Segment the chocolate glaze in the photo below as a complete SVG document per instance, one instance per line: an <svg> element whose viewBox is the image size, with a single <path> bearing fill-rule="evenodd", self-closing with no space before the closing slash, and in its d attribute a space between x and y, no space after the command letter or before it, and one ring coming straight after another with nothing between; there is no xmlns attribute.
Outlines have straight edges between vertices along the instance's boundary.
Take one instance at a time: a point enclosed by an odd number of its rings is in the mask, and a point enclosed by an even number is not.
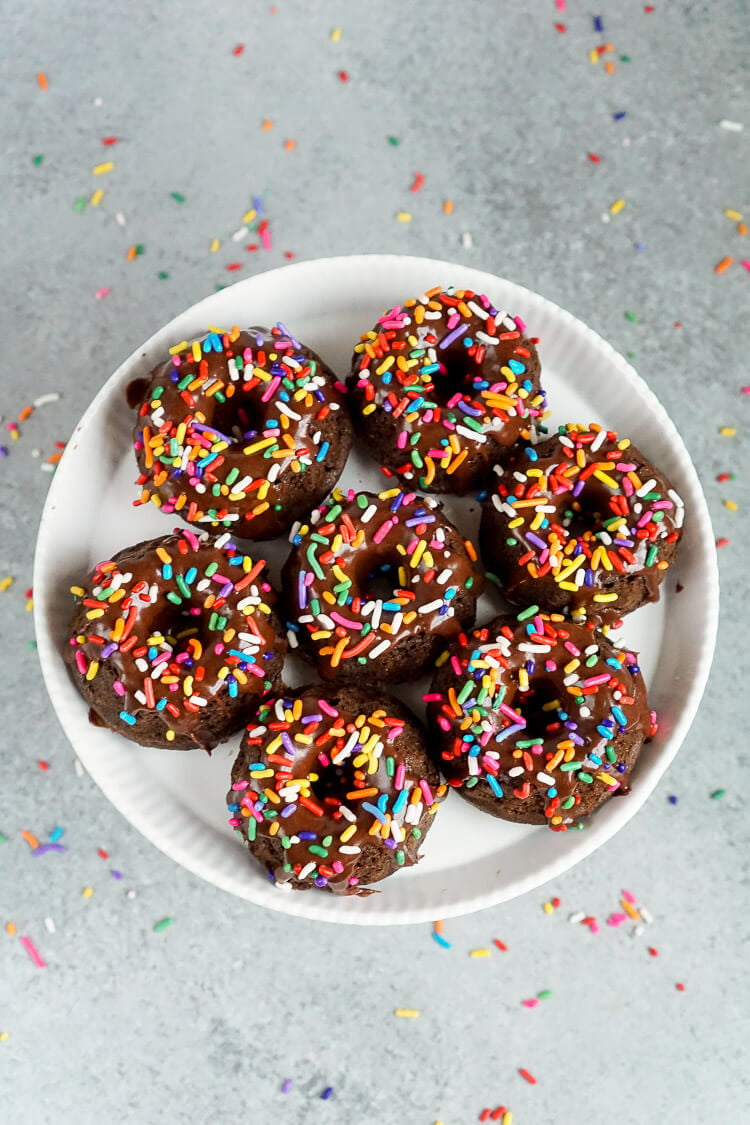
<svg viewBox="0 0 750 1125"><path fill-rule="evenodd" d="M272 610L277 597L266 577L264 562L255 563L230 543L183 531L128 547L95 568L78 597L66 657L79 687L101 725L111 726L139 742L140 724L162 731L165 746L201 745L208 749L216 743L212 702L215 698L249 699L274 685L286 646Z"/></svg>
<svg viewBox="0 0 750 1125"><path fill-rule="evenodd" d="M297 517L320 501L338 480L351 443L351 426L345 404L344 388L318 355L280 328L254 327L225 334L210 333L196 344L197 360L189 348L159 364L146 379L133 380L126 391L127 403L139 410L134 432L134 447L141 474L136 482L145 489L138 503L153 501L167 514L177 512L184 520L228 527L237 535L257 540L284 532Z"/></svg>
<svg viewBox="0 0 750 1125"><path fill-rule="evenodd" d="M422 667L409 656L409 669L393 663L394 654L415 638L429 641L422 663L438 648L428 638L451 638L474 620L475 602L482 589L482 576L475 566L476 552L441 513L440 505L433 499L395 488L380 493L336 493L313 514L310 523L292 530L293 549L283 571L282 584L300 642L313 650L319 674L328 681L339 678L350 660L362 661L375 678L402 679L418 676ZM393 594L378 597L371 587L379 568L390 567Z"/></svg>
<svg viewBox="0 0 750 1125"><path fill-rule="evenodd" d="M566 621L560 616L523 611L524 620L501 615L482 628L461 636L436 674L427 700L428 725L440 748L440 765L450 785L462 789L487 782L486 797L494 796L498 815L503 815L502 805L540 804L551 827L562 831L573 822L577 808L586 813L615 791L628 791L628 768L654 724L636 656L618 649L593 628ZM626 747L628 762L617 752ZM514 810L513 819L525 819Z"/></svg>
<svg viewBox="0 0 750 1125"><path fill-rule="evenodd" d="M341 895L368 893L360 884L377 880L417 861L420 844L447 790L424 752L422 733L414 716L398 701L351 688L335 689L312 685L263 702L258 708L257 720L249 725L232 772L232 787L227 797L232 824L248 842L251 851L267 866L274 882L300 889L316 886ZM350 795L371 789L378 791L360 799Z"/></svg>
<svg viewBox="0 0 750 1125"><path fill-rule="evenodd" d="M353 418L373 454L391 469L425 491L450 492L462 495L483 483L489 468L504 457L506 449L522 435L529 436L531 426L544 410L544 397L539 386L540 364L534 345L514 318L494 307L488 298L468 290L430 290L430 295L389 310L356 347L348 387L357 407ZM434 451L448 449L451 437L457 445L452 455L441 461ZM376 410L365 415L361 411L374 402Z"/></svg>
<svg viewBox="0 0 750 1125"><path fill-rule="evenodd" d="M659 586L672 559L682 524L684 506L666 478L630 443L598 427L568 426L535 447L519 448L506 466L498 466L496 488L484 506L480 531L480 545L485 562L500 578L506 598L514 604L537 603L547 610L569 608L574 617L595 617L608 624L647 601L658 600ZM573 572L569 567L581 554L587 559ZM619 528L612 523L622 518Z"/></svg>

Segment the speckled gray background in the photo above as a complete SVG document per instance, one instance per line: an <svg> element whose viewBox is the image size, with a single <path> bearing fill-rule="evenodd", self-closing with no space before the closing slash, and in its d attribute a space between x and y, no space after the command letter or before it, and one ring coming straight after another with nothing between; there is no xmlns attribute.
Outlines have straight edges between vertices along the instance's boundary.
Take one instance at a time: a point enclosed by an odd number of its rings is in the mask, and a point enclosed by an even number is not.
<svg viewBox="0 0 750 1125"><path fill-rule="evenodd" d="M2 217L3 308L0 463L0 575L16 579L0 596L3 675L0 790L0 919L35 940L48 966L35 968L16 936L0 937L0 1120L9 1125L192 1125L243 1120L254 1125L463 1125L504 1103L516 1123L748 1121L747 852L746 651L748 394L747 245L723 211L748 209L747 3L605 3L593 10L579 3L462 0L461 4L279 0L278 11L255 2L4 0L3 11ZM141 838L73 765L73 756L42 690L26 603L37 523L49 477L40 468L111 371L158 326L220 284L282 263L287 250L295 259L363 251L400 251L459 260L509 277L561 303L628 354L673 415L701 472L719 538L723 605L718 655L702 710L676 762L641 814L610 843L555 884L514 903L446 924L449 951L431 940L429 927L369 931L290 920L231 899L180 869ZM265 192L273 249L252 253L228 240L254 196ZM640 938L604 924L626 886L649 908L655 921ZM34 858L18 831L28 828L43 839L60 824L68 853ZM63 399L33 413L14 442L5 427L29 401L50 390ZM579 909L598 917L600 934L567 921ZM107 192L98 208L73 209L99 186ZM546 988L553 994L531 1010L520 1003ZM592 66L588 51L607 42L615 47ZM111 157L115 170L96 178L90 169ZM397 1007L420 1009L417 1020L396 1019ZM610 204L622 197L627 207L605 223ZM713 266L728 254L735 263L718 277ZM422 191L409 193L415 171L426 177ZM722 119L746 124L743 133L720 127ZM493 956L471 959L470 950L487 945ZM130 263L125 254L134 243L146 251ZM538 1077L533 1087L517 1074L521 1066ZM554 895L562 904L549 915L542 906Z"/></svg>

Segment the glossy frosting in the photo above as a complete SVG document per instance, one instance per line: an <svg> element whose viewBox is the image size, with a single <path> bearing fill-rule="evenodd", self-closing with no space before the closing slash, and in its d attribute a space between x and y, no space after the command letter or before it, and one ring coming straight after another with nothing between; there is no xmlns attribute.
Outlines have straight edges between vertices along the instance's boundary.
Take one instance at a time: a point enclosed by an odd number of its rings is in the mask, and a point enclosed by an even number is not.
<svg viewBox="0 0 750 1125"><path fill-rule="evenodd" d="M628 780L626 764L619 760L613 744L617 735L627 731L643 738L650 736L655 720L648 708L645 686L634 654L617 649L599 633L532 607L515 616L500 616L481 629L462 635L441 663L428 696L428 722L441 746L441 767L451 786L471 788L483 780L499 802L541 794L550 827L560 831L575 825L575 810L587 786L625 791Z"/></svg>
<svg viewBox="0 0 750 1125"><path fill-rule="evenodd" d="M350 432L344 388L316 355L278 325L272 329L254 327L247 330L211 330L203 340L182 343L169 350L171 358L154 369L148 379L133 381L128 390L128 403L139 410L133 442L141 474L136 482L143 487L138 503L153 502L167 514L178 513L184 520L231 527L238 536L266 538L285 531L295 517L288 500L297 495L300 475L308 476L313 489L307 508L320 501L337 478L349 448ZM334 462L335 475L323 470L328 460ZM335 432L337 449L331 452L331 437Z"/></svg>
<svg viewBox="0 0 750 1125"><path fill-rule="evenodd" d="M420 841L446 793L446 786L416 775L404 759L403 740L405 725L422 740L416 724L399 716L389 715L383 707L357 712L336 706L336 694L314 685L260 704L256 722L248 728L235 768L228 803L231 826L239 830L251 845L261 837L276 838L283 849L283 858L269 872L276 883L323 887L337 894L358 894L360 879L355 873L365 848L377 847L384 869L379 878L417 862Z"/></svg>
<svg viewBox="0 0 750 1125"><path fill-rule="evenodd" d="M218 540L186 530L123 550L111 560L99 563L84 586L71 587L78 606L70 643L73 653L71 661L83 692L92 701L96 678L106 669L121 721L133 727L148 714L160 715L168 742L178 735L192 736L210 702L225 693L231 699L257 695L273 686L267 672L268 662L284 651L286 643L277 634L270 616L277 596L266 578L264 560L255 561L237 549L225 533Z"/></svg>
<svg viewBox="0 0 750 1125"><path fill-rule="evenodd" d="M488 567L495 563L494 554L505 560L498 568L505 595L513 602L543 601L542 593L534 591L534 579L553 578L575 617L594 611L605 619L619 616L618 593L607 588L618 575L640 575L646 580L649 600L658 599L658 586L669 563L664 557L664 547L678 540L684 516L684 504L666 479L624 438L597 425L583 426L569 424L537 447L522 447L506 467L496 466L497 483L484 512L481 533ZM502 551L495 552L490 540L493 535L502 541Z"/></svg>
<svg viewBox="0 0 750 1125"><path fill-rule="evenodd" d="M372 665L385 662L394 646L410 637L426 633L449 638L455 636L461 628L453 603L460 590L470 590L475 598L481 591L481 576L475 569L476 551L441 514L439 503L430 498L394 488L378 493L335 490L331 498L313 513L308 523L292 529L292 552L282 574L287 600L292 603L296 629L290 633L290 644L297 644L296 630L304 630L316 654L318 670L324 679L335 679L340 662L353 660ZM371 593L372 576L382 567L389 567L394 586L393 593L383 598Z"/></svg>
<svg viewBox="0 0 750 1125"><path fill-rule="evenodd" d="M385 312L373 330L363 335L356 346L349 384L367 427L368 419L389 434L390 448L384 447L374 432L373 443L390 469L422 489L462 494L479 484L483 475L521 435L528 437L532 424L544 413L544 396L539 387L540 365L533 342L526 335L522 321L495 307L487 296L467 290L438 288Z"/></svg>

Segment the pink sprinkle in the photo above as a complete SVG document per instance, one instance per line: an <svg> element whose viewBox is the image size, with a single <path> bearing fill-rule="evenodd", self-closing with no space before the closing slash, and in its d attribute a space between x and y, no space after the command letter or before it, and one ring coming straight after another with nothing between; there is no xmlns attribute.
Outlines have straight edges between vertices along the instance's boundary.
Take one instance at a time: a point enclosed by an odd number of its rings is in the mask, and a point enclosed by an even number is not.
<svg viewBox="0 0 750 1125"><path fill-rule="evenodd" d="M531 999L527 999L522 1001L523 1006L529 1008L533 1008L539 1005L539 1000L535 998Z"/></svg>
<svg viewBox="0 0 750 1125"><path fill-rule="evenodd" d="M383 541L395 525L393 520L388 519L380 526L373 536L373 542L378 544Z"/></svg>
<svg viewBox="0 0 750 1125"><path fill-rule="evenodd" d="M110 287L104 287L97 290L94 297L98 300L100 300L108 296L111 291Z"/></svg>
<svg viewBox="0 0 750 1125"><path fill-rule="evenodd" d="M750 385L746 385L741 388L741 393L744 394L750 394Z"/></svg>
<svg viewBox="0 0 750 1125"><path fill-rule="evenodd" d="M617 927L627 920L627 915L623 913L612 913L607 920L607 925L613 927Z"/></svg>
<svg viewBox="0 0 750 1125"><path fill-rule="evenodd" d="M363 623L347 619L337 612L333 611L330 615L333 620L343 627L357 630L361 630L363 627Z"/></svg>
<svg viewBox="0 0 750 1125"><path fill-rule="evenodd" d="M28 936L22 936L20 939L31 959L38 968L46 968L46 963L42 958L33 941Z"/></svg>
<svg viewBox="0 0 750 1125"><path fill-rule="evenodd" d="M318 699L318 705L322 711L330 717L337 718L338 716L338 711L323 699Z"/></svg>
<svg viewBox="0 0 750 1125"><path fill-rule="evenodd" d="M633 894L627 890L623 890L621 893L621 897L631 904L635 904L636 900Z"/></svg>
<svg viewBox="0 0 750 1125"><path fill-rule="evenodd" d="M404 763L400 763L396 769L394 781L395 788L400 791L404 788L405 776L406 771Z"/></svg>
<svg viewBox="0 0 750 1125"><path fill-rule="evenodd" d="M750 271L750 260L741 260L740 263L744 269L745 268L748 271Z"/></svg>
<svg viewBox="0 0 750 1125"><path fill-rule="evenodd" d="M85 657L83 651L79 648L76 652L75 656L76 666L81 675L86 675L87 667Z"/></svg>
<svg viewBox="0 0 750 1125"><path fill-rule="evenodd" d="M262 402L268 402L274 395L281 381L281 376L275 376L271 381L261 397Z"/></svg>
<svg viewBox="0 0 750 1125"><path fill-rule="evenodd" d="M194 551L197 551L199 547L199 541L193 532L187 529L183 529L182 533Z"/></svg>
<svg viewBox="0 0 750 1125"><path fill-rule="evenodd" d="M555 0L555 4L557 11L563 13L566 9L566 4L565 0Z"/></svg>
<svg viewBox="0 0 750 1125"><path fill-rule="evenodd" d="M235 791L240 791L248 788L249 784L248 780L242 780L232 784L231 788Z"/></svg>
<svg viewBox="0 0 750 1125"><path fill-rule="evenodd" d="M499 709L504 715L512 720L512 722L525 726L526 724L525 718L504 703L500 703Z"/></svg>
<svg viewBox="0 0 750 1125"><path fill-rule="evenodd" d="M527 326L523 320L520 317L516 316L512 318L520 331L525 333L527 329Z"/></svg>
<svg viewBox="0 0 750 1125"><path fill-rule="evenodd" d="M421 779L419 783L420 788L424 797L426 804L433 804L433 796L431 792L430 788L426 780Z"/></svg>

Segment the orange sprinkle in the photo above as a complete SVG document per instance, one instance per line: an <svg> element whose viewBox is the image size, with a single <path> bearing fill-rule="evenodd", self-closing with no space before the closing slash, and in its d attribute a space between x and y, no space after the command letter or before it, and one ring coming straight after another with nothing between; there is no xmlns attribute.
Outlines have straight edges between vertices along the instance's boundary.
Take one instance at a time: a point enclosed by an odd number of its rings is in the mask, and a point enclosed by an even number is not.
<svg viewBox="0 0 750 1125"><path fill-rule="evenodd" d="M446 199L443 204L443 212L446 214L452 214L454 210L454 204L452 200Z"/></svg>
<svg viewBox="0 0 750 1125"><path fill-rule="evenodd" d="M720 261L714 268L714 272L717 274L722 274L731 266L734 260L732 256L727 256Z"/></svg>
<svg viewBox="0 0 750 1125"><path fill-rule="evenodd" d="M126 255L127 261L133 261L138 254L138 250L137 246L133 245L128 250Z"/></svg>
<svg viewBox="0 0 750 1125"><path fill-rule="evenodd" d="M27 406L19 413L18 417L18 421L22 422L28 419L33 412L33 406Z"/></svg>
<svg viewBox="0 0 750 1125"><path fill-rule="evenodd" d="M292 139L287 139L284 143L284 148L288 151L293 150L296 146L296 141Z"/></svg>
<svg viewBox="0 0 750 1125"><path fill-rule="evenodd" d="M604 68L606 73L611 74L615 73L615 66L611 61L607 61Z"/></svg>
<svg viewBox="0 0 750 1125"><path fill-rule="evenodd" d="M438 920L433 923L433 929L436 934L443 935L443 920Z"/></svg>
<svg viewBox="0 0 750 1125"><path fill-rule="evenodd" d="M45 72L39 72L37 75L37 81L40 89L44 90L48 90L48 80Z"/></svg>
<svg viewBox="0 0 750 1125"><path fill-rule="evenodd" d="M10 936L14 936L17 931L16 925L13 921L8 921L5 926L6 933Z"/></svg>
<svg viewBox="0 0 750 1125"><path fill-rule="evenodd" d="M738 222L737 229L738 233L742 236L746 236L748 232L747 224L743 222Z"/></svg>
<svg viewBox="0 0 750 1125"><path fill-rule="evenodd" d="M20 835L29 845L34 850L39 847L39 840L34 834L27 830L21 830Z"/></svg>
<svg viewBox="0 0 750 1125"><path fill-rule="evenodd" d="M269 119L265 119L262 123L262 129L265 131L269 131L273 126L273 121Z"/></svg>

